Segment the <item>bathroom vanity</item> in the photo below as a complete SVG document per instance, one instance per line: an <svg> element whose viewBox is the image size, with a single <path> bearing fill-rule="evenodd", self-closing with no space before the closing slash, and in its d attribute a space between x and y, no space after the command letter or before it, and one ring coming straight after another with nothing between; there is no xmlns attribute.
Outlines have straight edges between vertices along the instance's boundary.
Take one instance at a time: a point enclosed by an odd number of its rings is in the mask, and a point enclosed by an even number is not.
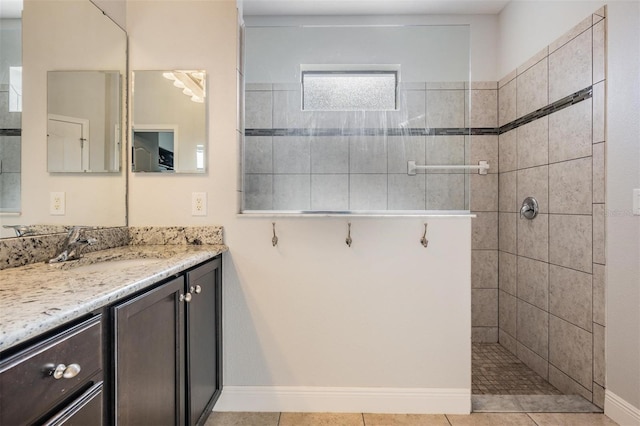
<svg viewBox="0 0 640 426"><path fill-rule="evenodd" d="M222 309L221 254L227 247L221 246L128 246L91 253L78 261L54 265L40 263L0 271L0 398L2 402L0 424L64 424L68 425L115 424L193 425L205 422L222 389Z"/></svg>

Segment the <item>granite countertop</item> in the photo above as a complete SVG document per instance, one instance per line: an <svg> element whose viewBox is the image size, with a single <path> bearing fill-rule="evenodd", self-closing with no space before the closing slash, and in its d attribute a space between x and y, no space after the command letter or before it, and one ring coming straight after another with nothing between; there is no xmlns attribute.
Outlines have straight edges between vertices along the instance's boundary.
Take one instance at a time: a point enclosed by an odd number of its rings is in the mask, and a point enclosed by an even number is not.
<svg viewBox="0 0 640 426"><path fill-rule="evenodd" d="M118 247L86 254L82 259L54 265L39 263L0 270L0 351L4 350L116 301L209 259L229 249L223 245L139 245ZM121 268L114 263L114 267L100 270L82 270L73 268L103 260L123 260L140 258L154 259L141 264L120 262Z"/></svg>

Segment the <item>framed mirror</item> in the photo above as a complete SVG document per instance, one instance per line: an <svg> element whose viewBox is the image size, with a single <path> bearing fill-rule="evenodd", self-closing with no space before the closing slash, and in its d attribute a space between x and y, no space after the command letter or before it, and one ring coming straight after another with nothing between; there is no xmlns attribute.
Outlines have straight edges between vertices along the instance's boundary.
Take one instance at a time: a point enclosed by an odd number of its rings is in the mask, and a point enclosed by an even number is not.
<svg viewBox="0 0 640 426"><path fill-rule="evenodd" d="M201 70L171 70L169 71L133 71L132 90L133 113L131 139L132 140L132 172L178 173L206 173L205 157L207 136L206 121L206 73Z"/></svg>
<svg viewBox="0 0 640 426"><path fill-rule="evenodd" d="M74 172L91 173L118 172L120 168L121 136L121 80L119 71L49 71L47 77L47 171L52 172Z"/></svg>

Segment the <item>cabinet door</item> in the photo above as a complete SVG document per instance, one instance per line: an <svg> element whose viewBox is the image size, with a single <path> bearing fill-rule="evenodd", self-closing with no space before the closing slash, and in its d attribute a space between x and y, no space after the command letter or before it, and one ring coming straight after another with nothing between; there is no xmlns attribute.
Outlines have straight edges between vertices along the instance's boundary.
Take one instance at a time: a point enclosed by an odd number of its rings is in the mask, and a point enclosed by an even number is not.
<svg viewBox="0 0 640 426"><path fill-rule="evenodd" d="M191 302L187 304L187 372L188 424L192 425L204 423L221 391L222 385L221 364L221 263L219 257L187 273L187 287L192 296Z"/></svg>
<svg viewBox="0 0 640 426"><path fill-rule="evenodd" d="M125 425L167 425L184 425L184 349L184 303L179 300L184 291L184 278L180 277L131 300L114 307L115 335L115 414L116 424Z"/></svg>

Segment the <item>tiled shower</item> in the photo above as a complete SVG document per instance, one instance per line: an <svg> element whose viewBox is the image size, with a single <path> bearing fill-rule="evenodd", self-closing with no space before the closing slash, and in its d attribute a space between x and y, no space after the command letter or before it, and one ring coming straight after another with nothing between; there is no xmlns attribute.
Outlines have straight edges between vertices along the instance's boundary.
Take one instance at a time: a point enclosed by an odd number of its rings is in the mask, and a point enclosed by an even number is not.
<svg viewBox="0 0 640 426"><path fill-rule="evenodd" d="M473 290L473 337L476 342L498 342L562 392L580 395L600 407L604 406L605 248L604 216L605 212L605 52L606 20L604 7L588 18L505 77L498 84L499 156L498 213L484 210L474 224L474 244L472 274ZM541 213L533 220L520 219L519 213L522 200L529 196L536 197ZM485 198L485 194L472 188L472 210L475 198Z"/></svg>
<svg viewBox="0 0 640 426"><path fill-rule="evenodd" d="M248 210L470 210L475 216L472 233L472 341L479 343L498 343L563 393L580 395L600 407L604 407L605 248L605 66L606 8L602 8L497 82L411 83L400 87L400 112L385 115L390 128L424 128L427 134L359 135L277 134L283 129L308 127L300 112L300 86L285 84L247 84L244 156L244 208ZM407 176L406 160L415 159L430 164L476 163L485 159L491 166L487 175L431 172ZM541 211L532 221L519 217L521 202L528 196L536 197ZM328 114L324 128L347 127ZM429 134L430 129L455 129L463 134ZM353 116L351 120L365 122L368 118Z"/></svg>

